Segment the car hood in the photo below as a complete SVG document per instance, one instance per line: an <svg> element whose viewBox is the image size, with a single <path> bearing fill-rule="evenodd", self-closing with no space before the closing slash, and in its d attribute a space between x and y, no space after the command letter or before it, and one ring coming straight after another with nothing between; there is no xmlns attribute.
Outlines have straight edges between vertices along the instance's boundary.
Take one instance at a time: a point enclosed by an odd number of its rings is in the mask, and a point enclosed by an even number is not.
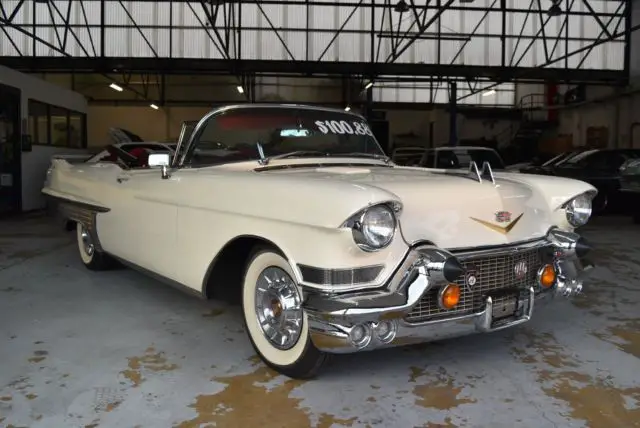
<svg viewBox="0 0 640 428"><path fill-rule="evenodd" d="M406 167L356 166L323 166L311 168L278 169L261 172L266 175L288 176L302 181L313 180L328 182L343 181L362 188L378 188L403 205L400 221L401 234L409 244L421 241L430 241L443 248L462 248L489 245L500 245L539 238L545 235L550 227L558 224L558 220L564 221L564 214L557 211L562 204L573 197L593 188L586 183L562 178L511 173L494 173L495 185L489 180L479 181L466 175L464 171L458 171L456 176L450 171ZM315 196L322 196L321 186ZM331 203L325 208L331 211Z"/></svg>

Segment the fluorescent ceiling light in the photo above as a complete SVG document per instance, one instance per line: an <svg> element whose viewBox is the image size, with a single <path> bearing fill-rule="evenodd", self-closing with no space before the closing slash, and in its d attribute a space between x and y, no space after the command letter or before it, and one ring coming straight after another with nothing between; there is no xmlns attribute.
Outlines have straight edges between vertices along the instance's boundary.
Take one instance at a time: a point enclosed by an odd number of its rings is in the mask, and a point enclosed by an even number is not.
<svg viewBox="0 0 640 428"><path fill-rule="evenodd" d="M159 108L158 106L152 103L151 105L150 103L150 107L156 110L160 109Z"/></svg>
<svg viewBox="0 0 640 428"><path fill-rule="evenodd" d="M237 90L240 94L244 93L244 90L242 86L237 86Z"/></svg>
<svg viewBox="0 0 640 428"><path fill-rule="evenodd" d="M347 106L343 109L346 111L350 111L351 110L350 106Z"/></svg>
<svg viewBox="0 0 640 428"><path fill-rule="evenodd" d="M114 83L113 83L108 86L114 90L121 92L123 91L123 88L118 85Z"/></svg>
<svg viewBox="0 0 640 428"><path fill-rule="evenodd" d="M369 89L370 88L374 85L373 81L370 81L365 87L365 89Z"/></svg>
<svg viewBox="0 0 640 428"><path fill-rule="evenodd" d="M489 96L494 94L497 92L493 89L489 90L488 90L482 93L483 98L485 96Z"/></svg>

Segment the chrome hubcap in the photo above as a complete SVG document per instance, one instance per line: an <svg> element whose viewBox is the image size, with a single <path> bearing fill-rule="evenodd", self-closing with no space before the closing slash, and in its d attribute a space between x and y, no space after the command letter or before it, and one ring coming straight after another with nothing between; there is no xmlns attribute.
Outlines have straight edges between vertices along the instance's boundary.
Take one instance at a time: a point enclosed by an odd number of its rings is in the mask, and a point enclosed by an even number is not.
<svg viewBox="0 0 640 428"><path fill-rule="evenodd" d="M93 255L95 248L93 243L92 238L88 230L83 226L82 225L81 232L81 237L83 249L86 255L91 256Z"/></svg>
<svg viewBox="0 0 640 428"><path fill-rule="evenodd" d="M303 316L300 293L296 284L284 270L277 267L269 267L261 273L256 284L255 299L255 310L260 327L265 337L275 347L282 350L290 349L297 343L302 330Z"/></svg>

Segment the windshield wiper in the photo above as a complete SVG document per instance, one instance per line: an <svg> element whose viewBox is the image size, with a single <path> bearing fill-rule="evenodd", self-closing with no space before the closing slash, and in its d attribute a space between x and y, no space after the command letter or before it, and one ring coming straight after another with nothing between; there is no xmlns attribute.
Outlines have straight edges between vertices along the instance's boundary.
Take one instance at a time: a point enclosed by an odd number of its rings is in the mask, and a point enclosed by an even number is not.
<svg viewBox="0 0 640 428"><path fill-rule="evenodd" d="M283 159L291 157L304 156L320 156L325 157L330 155L325 152L320 151L304 150L300 150L298 151L294 151L272 156L263 157L258 161L262 165L266 165L272 160Z"/></svg>
<svg viewBox="0 0 640 428"><path fill-rule="evenodd" d="M385 155L367 153L361 152L352 152L350 153L340 153L332 154L333 156L354 157L362 157L385 161L383 162L388 163L392 160L387 156Z"/></svg>

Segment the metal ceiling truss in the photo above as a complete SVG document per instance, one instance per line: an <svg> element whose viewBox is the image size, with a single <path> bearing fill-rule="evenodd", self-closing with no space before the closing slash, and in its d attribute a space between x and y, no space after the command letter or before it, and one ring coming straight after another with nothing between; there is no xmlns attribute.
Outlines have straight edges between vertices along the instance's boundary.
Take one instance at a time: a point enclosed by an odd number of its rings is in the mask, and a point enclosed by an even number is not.
<svg viewBox="0 0 640 428"><path fill-rule="evenodd" d="M12 55L0 56L0 63L16 69L42 72L111 73L116 70L147 74L235 74L242 80L261 73L313 76L359 76L364 80L375 79L382 75L412 78L419 76L434 80L465 79L472 85L477 78L489 79L497 83L514 80L575 82L611 84L625 83L628 76L631 32L639 27L631 27L631 1L624 0L611 12L596 11L595 0L556 0L563 10L561 17L548 14L550 0L478 0L470 2L455 0L358 0L326 2L307 0L278 1L270 0L257 1L101 0L1 0L0 5L0 32L12 48ZM174 38L196 29L203 32L215 54L210 58L185 57L174 50ZM362 35L367 39L368 61L334 61L329 52L346 34ZM625 41L624 60L619 69L584 67L596 47L614 41ZM277 45L268 48L283 51L285 57L276 59L256 59L255 53L243 51L243 36L250 34L275 34ZM463 59L470 42L479 38L500 48L500 63L481 65L465 64ZM115 28L139 36L140 43L147 47L147 57L113 56L112 43L120 43L109 36ZM443 15L452 11L474 13L480 18L469 32L451 31L443 21ZM273 13L274 5L287 5L280 13L285 15L290 7L304 8L306 21L290 27L280 25ZM151 22L136 12L136 3L163 3L169 19L161 26L156 11ZM424 41L435 41L435 55L427 61L406 60L406 52ZM572 17L595 20L599 33L593 33L569 29ZM342 18L337 28L318 28L312 17L331 13ZM542 41L543 59L533 66L525 66L523 61L535 48L536 41ZM508 17L513 14L525 17L519 35L508 29ZM182 25L176 16L179 6L181 16L187 8L197 20L197 25ZM127 16L125 24L111 24L108 16L117 7ZM304 47L301 55L283 33L294 34L297 44L303 37ZM314 48L314 37L321 35L331 35L322 49ZM263 25L252 25L245 16L250 6ZM487 17L500 15L500 28L487 28ZM152 30L165 30L169 39L159 40ZM458 42L458 48L451 57L448 41ZM359 23L354 22L355 12L365 10ZM533 25L537 33L525 34L526 25ZM30 43L21 42L17 37L29 37ZM52 53L47 55L40 53L47 49Z"/></svg>

